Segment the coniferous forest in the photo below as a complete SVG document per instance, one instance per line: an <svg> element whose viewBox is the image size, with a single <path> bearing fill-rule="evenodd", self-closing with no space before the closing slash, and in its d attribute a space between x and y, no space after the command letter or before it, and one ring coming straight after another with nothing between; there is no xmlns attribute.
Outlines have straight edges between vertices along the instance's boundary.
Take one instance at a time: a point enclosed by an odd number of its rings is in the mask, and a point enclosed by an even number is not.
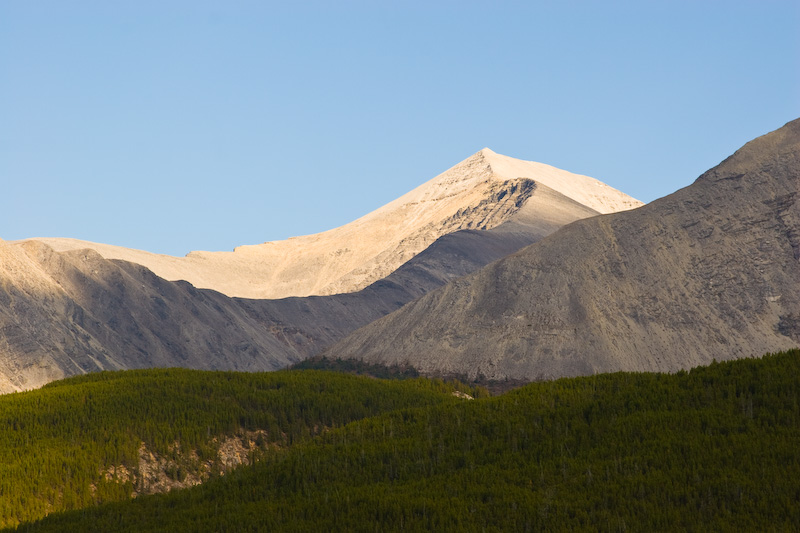
<svg viewBox="0 0 800 533"><path fill-rule="evenodd" d="M52 383L38 390L0 396L0 524L7 526L41 517L50 512L81 508L109 501L126 500L137 487L117 475L109 476L109 466L134 472L138 467L140 446L163 457L174 458L184 471L172 475L194 474L217 455L221 437L261 429L256 454L271 447L286 449L320 432L330 430L347 422L406 407L432 406L451 399L452 386L438 381L419 379L404 382L375 380L317 371L260 373L208 372L180 369L158 369L90 374ZM210 478L220 474L219 469L211 469Z"/></svg>
<svg viewBox="0 0 800 533"><path fill-rule="evenodd" d="M296 370L265 374L213 373L170 369L96 374L55 383L36 391L0 396L3 433L0 485L3 523L20 531L597 531L797 531L800 521L800 350L722 363L672 374L616 373L530 384L502 395L468 400L452 394L457 388L474 396L485 396L482 390L428 379L384 380L311 370ZM178 447L201 458L214 455L218 435L265 429L266 441L253 465L210 475L206 483L192 488L128 499L133 487L101 475L109 465L124 464L135 470L140 445L169 455Z"/></svg>

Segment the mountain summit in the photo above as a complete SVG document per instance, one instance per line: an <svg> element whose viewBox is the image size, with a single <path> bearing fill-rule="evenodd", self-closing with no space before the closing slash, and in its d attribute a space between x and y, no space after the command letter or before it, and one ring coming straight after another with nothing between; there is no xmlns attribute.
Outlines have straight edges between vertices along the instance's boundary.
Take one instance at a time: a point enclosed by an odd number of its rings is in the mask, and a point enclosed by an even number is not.
<svg viewBox="0 0 800 533"><path fill-rule="evenodd" d="M640 206L640 202L590 177L574 174L546 165L502 156L486 148L394 201L346 225L322 233L236 248L233 252L192 252L181 258L70 239L36 239L59 251L91 248L107 259L119 259L143 265L164 279L189 281L194 287L214 289L229 296L261 299L294 296L323 295L357 291L386 276L446 234L465 229L489 229L515 218L540 188L549 200L536 202L536 213L518 216L518 222L535 224L548 233L568 222L600 213L613 212Z"/></svg>
<svg viewBox="0 0 800 533"><path fill-rule="evenodd" d="M362 359L372 363L411 365L427 373L481 375L488 378L536 380L613 371L673 371L725 359L756 356L798 346L800 336L800 119L753 141L696 180L694 184L636 210L581 220L566 226L537 243L428 294L393 313L357 331L328 351L329 356Z"/></svg>
<svg viewBox="0 0 800 533"><path fill-rule="evenodd" d="M201 369L275 370L317 354L356 329L390 313L423 294L536 241L574 220L597 215L599 211L639 205L636 201L592 179L534 163L519 162L484 150L393 202L352 223L325 233L237 249L229 253L196 252L180 258L67 239L47 239L0 243L0 392L33 388L61 377L102 370L177 366ZM313 293L337 294L267 300L260 297ZM584 190L592 192L581 198L593 208L572 198ZM231 298L223 293L253 297Z"/></svg>

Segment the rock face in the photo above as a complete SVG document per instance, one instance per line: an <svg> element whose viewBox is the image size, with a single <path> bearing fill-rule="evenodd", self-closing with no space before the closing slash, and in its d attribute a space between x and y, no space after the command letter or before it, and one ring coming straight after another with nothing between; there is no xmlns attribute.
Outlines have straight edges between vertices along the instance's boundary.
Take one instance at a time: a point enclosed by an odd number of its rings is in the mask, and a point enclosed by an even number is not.
<svg viewBox="0 0 800 533"><path fill-rule="evenodd" d="M393 272L357 292L327 296L296 297L274 300L232 298L216 291L198 289L186 282L169 282L138 263L102 257L105 248L73 248L80 242L59 240L10 242L0 241L0 392L34 388L56 379L90 371L172 366L253 371L279 369L322 351L357 328L386 315L427 292L536 241L574 220L595 215L599 212L542 183L525 178L485 183L483 178L475 180L462 168L458 173L468 184L500 190L477 201L481 215L475 219L464 206L456 213L458 220L487 221L476 227L495 226L488 230L468 229L444 234ZM577 177L592 193L585 199L570 181L559 184L563 189L601 209L610 209L599 199L610 198L613 206L628 206L636 202L589 178ZM486 150L471 158L470 169L488 156ZM401 258L414 246L394 248ZM438 202L430 201L422 206L436 210ZM568 173L550 170L558 178ZM379 261L380 265L394 264L394 260ZM464 192L463 183L451 189Z"/></svg>
<svg viewBox="0 0 800 533"><path fill-rule="evenodd" d="M576 221L535 244L430 293L395 312L359 330L325 353L330 356L362 359L372 363L407 363L426 373L534 380L615 371L673 371L719 360L754 356L798 346L800 331L800 119L751 142L688 187L637 210Z"/></svg>
<svg viewBox="0 0 800 533"><path fill-rule="evenodd" d="M267 433L263 430L251 431L240 430L237 434L215 437L211 444L217 447L216 457L202 461L194 450L187 454L182 452L177 442L172 445L169 456L165 457L147 449L146 444L142 442L139 449L139 458L137 466L131 469L122 464L111 466L101 471L105 481L121 484L131 483L133 489L130 495L134 499L140 495L166 493L173 490L188 488L206 482L213 474L224 475L240 465L248 465L259 454L269 447L261 437Z"/></svg>
<svg viewBox="0 0 800 533"><path fill-rule="evenodd" d="M58 251L90 248L108 259L120 259L145 266L164 279L188 281L197 288L209 288L233 297L262 299L355 292L388 275L444 235L463 229L489 229L504 223L524 206L537 185L551 189L593 212L606 213L640 206L640 202L592 178L574 174L538 163L517 160L484 149L400 198L349 224L323 233L256 245L238 247L232 252L193 252L182 258L69 239L38 239ZM554 212L552 218L547 212L547 206L540 206L539 217L543 220L559 218L563 213Z"/></svg>

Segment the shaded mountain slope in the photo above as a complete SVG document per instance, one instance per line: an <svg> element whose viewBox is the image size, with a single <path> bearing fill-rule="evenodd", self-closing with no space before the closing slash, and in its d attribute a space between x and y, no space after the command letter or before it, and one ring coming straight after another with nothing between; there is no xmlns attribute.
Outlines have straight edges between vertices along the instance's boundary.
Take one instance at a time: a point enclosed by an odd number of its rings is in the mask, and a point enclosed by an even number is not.
<svg viewBox="0 0 800 533"><path fill-rule="evenodd" d="M371 363L408 364L426 373L452 373L496 379L513 378L530 380L619 370L672 371L710 362L714 357L747 357L797 346L800 341L800 184L800 119L751 142L688 187L637 210L576 221L534 245L430 293L394 313L359 330L327 352L328 357L357 358Z"/></svg>
<svg viewBox="0 0 800 533"><path fill-rule="evenodd" d="M464 229L489 229L504 223L524 206L537 184L553 189L572 201L582 210L606 213L640 206L640 202L590 177L574 174L539 163L517 160L484 149L401 197L353 222L322 233L255 245L237 247L233 252L193 252L182 258L160 255L108 245L68 239L38 239L58 251L91 248L107 259L119 259L143 265L164 279L188 281L198 288L209 288L231 296L262 299L355 292L388 275L445 234Z"/></svg>
<svg viewBox="0 0 800 533"><path fill-rule="evenodd" d="M139 264L107 259L90 249L56 252L42 242L0 243L0 392L34 388L55 379L91 371L176 366L201 369L272 370L296 363L323 350L352 331L395 310L432 289L522 248L577 218L595 215L594 211L545 186L530 181L526 201L504 224L487 231L465 230L445 235L389 276L356 293L276 300L250 300L230 298L215 291L197 289L188 283L166 281Z"/></svg>
<svg viewBox="0 0 800 533"><path fill-rule="evenodd" d="M523 207L503 224L490 230L463 230L445 235L385 278L358 292L325 296L296 297L277 300L237 300L258 321L269 325L271 331L296 353L294 362L316 354L338 341L354 330L400 308L407 303L443 285L537 241L566 224L580 218L596 215L595 211L578 204L546 186L534 184L533 191Z"/></svg>
<svg viewBox="0 0 800 533"><path fill-rule="evenodd" d="M199 291L187 283L172 283L159 278L143 267L129 263L107 261L91 250L56 253L42 243L28 242L20 246L0 242L0 252L3 256L0 290L0 391L29 389L63 377L91 371L166 366L180 366L208 369L273 370L287 364L283 345L251 318L229 298L212 291Z"/></svg>

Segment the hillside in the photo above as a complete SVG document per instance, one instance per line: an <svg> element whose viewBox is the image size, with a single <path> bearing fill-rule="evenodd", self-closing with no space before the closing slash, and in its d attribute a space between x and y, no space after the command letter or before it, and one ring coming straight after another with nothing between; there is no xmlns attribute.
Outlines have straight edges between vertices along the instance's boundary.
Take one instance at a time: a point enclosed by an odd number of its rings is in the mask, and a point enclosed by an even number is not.
<svg viewBox="0 0 800 533"><path fill-rule="evenodd" d="M296 446L268 451L261 461L196 488L49 517L19 531L450 531L667 531L796 531L800 525L799 457L795 446L800 436L800 350L782 354L715 364L672 375L620 373L531 384L503 396L472 401L432 403L424 407L393 411L358 421Z"/></svg>
<svg viewBox="0 0 800 533"><path fill-rule="evenodd" d="M181 258L72 239L57 238L37 239L58 251L92 249L107 259L118 259L142 265L166 280L184 280L199 288L208 288L233 297L264 299L355 292L388 275L442 236L463 229L491 229L511 219L524 206L538 184L561 194L571 207L565 210L564 202L539 205L537 217L546 223L559 225L587 216L637 207L642 203L592 178L574 174L546 165L509 158L484 149L394 201L346 225L322 233L255 245L241 246L230 252L192 252Z"/></svg>
<svg viewBox="0 0 800 533"><path fill-rule="evenodd" d="M233 373L164 369L98 373L50 384L39 390L0 396L0 418L5 429L0 435L0 527L9 526L59 510L74 509L190 486L224 475L239 464L247 464L269 449L284 449L353 420L396 409L427 406L453 401L452 386L424 380L386 382L322 372Z"/></svg>
<svg viewBox="0 0 800 533"><path fill-rule="evenodd" d="M501 380L507 378L534 380L615 371L673 371L711 362L714 357L739 358L795 347L800 343L800 229L800 119L751 142L688 187L636 210L580 220L512 255L430 293L394 313L360 329L325 353L332 358L354 358L377 364L408 364L428 374L463 374Z"/></svg>

